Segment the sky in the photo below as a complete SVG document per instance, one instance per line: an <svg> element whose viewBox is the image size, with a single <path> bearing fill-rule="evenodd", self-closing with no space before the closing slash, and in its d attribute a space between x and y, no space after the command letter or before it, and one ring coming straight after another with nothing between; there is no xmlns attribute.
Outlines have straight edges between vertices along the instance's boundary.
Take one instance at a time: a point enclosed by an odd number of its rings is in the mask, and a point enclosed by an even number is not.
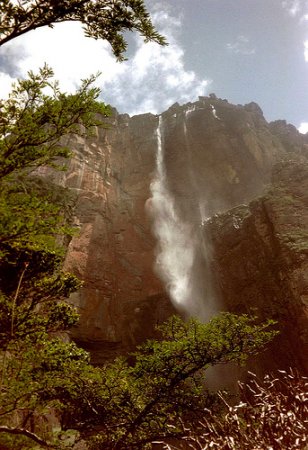
<svg viewBox="0 0 308 450"><path fill-rule="evenodd" d="M162 47L154 43L145 44L137 34L128 34L129 48L127 54L128 60L119 64L113 56L108 43L84 37L81 26L75 23L59 24L52 29L46 28L33 31L10 42L0 48L0 98L7 98L12 81L26 76L29 70L36 70L46 62L53 68L62 89L72 93L83 79L94 73L102 72L96 84L102 89L101 98L122 113L133 115L147 112L160 113L176 102L183 104L213 93L235 104L258 103L268 121L283 119L294 125L303 133L308 132L308 0L145 0L146 4L159 31L166 36L169 46Z"/></svg>

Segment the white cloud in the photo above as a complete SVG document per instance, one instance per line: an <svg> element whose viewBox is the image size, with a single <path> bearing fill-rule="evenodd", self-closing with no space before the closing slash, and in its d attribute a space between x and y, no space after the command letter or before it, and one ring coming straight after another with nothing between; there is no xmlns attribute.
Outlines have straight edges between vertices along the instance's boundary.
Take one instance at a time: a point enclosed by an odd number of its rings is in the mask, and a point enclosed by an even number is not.
<svg viewBox="0 0 308 450"><path fill-rule="evenodd" d="M308 0L283 0L281 4L284 9L293 17L297 19L301 25L306 26L306 31L308 32L307 28L308 16ZM307 39L304 43L304 56L306 62L307 60L308 63L308 41Z"/></svg>
<svg viewBox="0 0 308 450"><path fill-rule="evenodd" d="M209 83L207 80L198 78L195 72L186 70L184 66L183 58L184 54L182 49L176 44L171 44L163 49L154 44L147 44L146 46L138 39L137 49L135 54L129 61L125 63L126 70L121 73L116 74L113 79L105 84L106 92L109 97L116 99L116 103L122 111L129 111L136 114L148 111L155 112L161 112L176 101L181 102L186 102L190 100L194 100L198 95L204 95Z"/></svg>
<svg viewBox="0 0 308 450"><path fill-rule="evenodd" d="M308 41L307 39L304 43L304 53L305 61L307 61L308 63Z"/></svg>
<svg viewBox="0 0 308 450"><path fill-rule="evenodd" d="M25 77L29 70L36 70L46 62L54 69L55 77L61 81L62 90L73 91L80 82L80 79L85 78L91 74L105 69L104 73L105 79L110 78L114 73L122 70L121 65L116 63L115 59L112 57L106 42L98 41L84 37L82 29L78 23L58 24L54 29L46 28L39 29L29 33L10 43L8 49L11 53L15 45L18 45L19 55L16 59L15 66L21 77Z"/></svg>
<svg viewBox="0 0 308 450"><path fill-rule="evenodd" d="M123 65L126 69L113 75L112 80L106 82L105 86L107 97L116 99L115 103L120 110L136 114L149 111L156 113L162 111L175 102L186 102L194 99L200 95L204 95L210 80L199 78L194 71L186 70L184 62L184 51L180 45L177 36L181 26L181 17L174 17L165 11L157 11L152 13L153 21L159 25L160 31L167 39L169 44L166 48L153 43L144 44L140 37L136 37L136 52Z"/></svg>
<svg viewBox="0 0 308 450"><path fill-rule="evenodd" d="M111 52L108 43L84 37L81 26L75 23L69 24L59 24L52 29L44 28L27 34L10 43L3 47L4 52L18 51L18 57L14 56L15 69L23 78L29 70L36 70L46 62L54 69L55 77L60 80L61 88L67 91L75 90L81 79L99 71L103 72L97 84L103 89L102 98L123 112L133 114L147 112L157 113L162 111L175 102L185 102L194 100L199 95L205 95L209 81L198 77L195 72L187 69L184 63L184 51L179 42L177 35L181 26L181 17L174 17L165 11L157 11L152 14L153 20L159 24L160 32L166 36L169 43L168 47L162 47L154 43L145 44L139 36L134 37L136 48L125 63L117 63ZM9 76L4 73L10 73L5 62L0 70L1 77Z"/></svg>
<svg viewBox="0 0 308 450"><path fill-rule="evenodd" d="M303 134L304 134L308 133L308 122L302 122L298 128L298 131Z"/></svg>
<svg viewBox="0 0 308 450"><path fill-rule="evenodd" d="M245 36L241 35L239 35L233 43L227 43L226 48L230 51L236 54L249 55L255 54L256 50L254 50L256 49L251 47L249 39Z"/></svg>
<svg viewBox="0 0 308 450"><path fill-rule="evenodd" d="M284 0L282 3L282 7L287 10L288 13L293 17L297 15L301 10L304 2L301 0Z"/></svg>
<svg viewBox="0 0 308 450"><path fill-rule="evenodd" d="M287 12L291 17L299 19L299 23L307 22L308 18L308 0L283 0L281 4L282 6Z"/></svg>
<svg viewBox="0 0 308 450"><path fill-rule="evenodd" d="M6 73L0 72L0 97L1 99L5 99L7 98L12 86L12 83L16 80L10 76L10 75Z"/></svg>

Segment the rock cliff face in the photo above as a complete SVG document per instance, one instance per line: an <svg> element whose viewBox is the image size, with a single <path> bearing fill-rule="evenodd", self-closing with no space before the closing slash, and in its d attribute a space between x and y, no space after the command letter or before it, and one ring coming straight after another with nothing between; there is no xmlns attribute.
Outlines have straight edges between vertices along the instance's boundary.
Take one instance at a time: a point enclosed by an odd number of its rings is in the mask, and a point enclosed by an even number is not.
<svg viewBox="0 0 308 450"><path fill-rule="evenodd" d="M272 318L277 321L280 334L275 340L267 354L260 356L257 366L264 372L279 368L292 366L308 372L308 206L308 164L304 161L300 162L288 161L275 166L273 176L273 184L266 194L247 205L238 206L223 214L213 216L204 228L204 232L211 236L212 250L212 267L226 309L239 313L254 313L263 319Z"/></svg>
<svg viewBox="0 0 308 450"><path fill-rule="evenodd" d="M72 271L84 281L84 287L70 299L80 308L82 322L74 332L74 338L93 353L95 363L131 349L139 342L153 335L155 324L162 321L174 311L164 286L154 270L157 243L152 231L154 218L146 212L151 202L151 184L156 172L156 159L159 137L161 138L167 187L173 199L178 220L188 223L195 243L193 267L190 276L190 282L201 302L218 301L214 292L217 286L211 283L208 235L204 235L205 223L213 215L224 212L261 194L271 179L272 169L276 162L290 154L306 154L307 142L295 129L287 130L288 126L283 122L268 124L258 106L254 103L244 106L235 106L213 96L199 98L198 102L181 106L175 104L159 118L151 114L131 117L114 113L107 128L97 129L95 135L85 140L73 136L68 144L75 153L64 175L57 175L57 182L68 187L76 193L75 225L80 229L69 245L65 268ZM224 258L220 252L223 247L227 249L229 237L223 215L210 222L213 241L215 271L220 275L215 282L220 286L221 301L237 309L233 294L229 294L229 283L235 292L248 284L246 273L238 285L228 273L228 264L223 265ZM285 289L285 277L289 278L292 265L292 298L296 297L302 269L292 260L275 285L274 292ZM242 208L244 216L254 216L259 210L254 202L252 209ZM285 212L272 206L273 221L279 221ZM256 297L261 309L267 304L266 300L259 293ZM273 263L273 256L268 249L269 260L264 253L267 267ZM255 266L253 257L250 265L252 273ZM256 290L250 292L251 304ZM272 234L277 228L268 225ZM198 308L191 307L192 312L198 312Z"/></svg>
<svg viewBox="0 0 308 450"><path fill-rule="evenodd" d="M84 282L83 288L70 299L80 308L81 320L78 329L72 334L79 343L92 352L97 363L133 348L136 344L152 334L155 324L164 320L174 311L167 299L161 284L153 271L155 243L145 208L145 204L150 195L149 188L155 166L157 117L150 115L132 118L115 114L107 128L96 129L96 135L84 141L72 136L69 145L74 151L74 156L61 182L76 192L76 224L79 229L77 236L73 238L69 246L65 267L79 276Z"/></svg>

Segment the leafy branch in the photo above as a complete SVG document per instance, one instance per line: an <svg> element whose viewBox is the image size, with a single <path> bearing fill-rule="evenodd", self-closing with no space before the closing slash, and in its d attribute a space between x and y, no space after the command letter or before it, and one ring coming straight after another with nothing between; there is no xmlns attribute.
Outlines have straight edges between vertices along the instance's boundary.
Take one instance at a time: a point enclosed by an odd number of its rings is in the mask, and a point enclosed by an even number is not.
<svg viewBox="0 0 308 450"><path fill-rule="evenodd" d="M0 5L0 46L30 31L46 26L53 27L56 23L69 22L80 22L84 27L85 35L97 39L108 40L114 54L120 61L124 59L127 43L123 36L124 31L137 31L146 41L154 41L162 45L166 45L166 39L157 32L152 23L150 16L145 7L143 0L28 0L14 2L7 0L3 0Z"/></svg>

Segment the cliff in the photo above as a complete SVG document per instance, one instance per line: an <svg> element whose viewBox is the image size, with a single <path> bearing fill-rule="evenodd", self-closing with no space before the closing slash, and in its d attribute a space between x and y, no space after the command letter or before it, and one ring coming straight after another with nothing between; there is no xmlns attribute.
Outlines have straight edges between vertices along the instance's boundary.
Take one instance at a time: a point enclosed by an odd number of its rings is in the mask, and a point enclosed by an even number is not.
<svg viewBox="0 0 308 450"><path fill-rule="evenodd" d="M263 319L271 318L277 321L277 327L280 332L267 354L261 356L256 366L264 372L279 368L297 367L306 372L308 371L308 232L308 164L304 161L300 162L289 160L277 165L273 172L273 184L266 194L247 205L238 206L225 213L217 215L210 219L204 228L204 232L211 237L212 251L212 269L226 309L238 313L252 313Z"/></svg>
<svg viewBox="0 0 308 450"><path fill-rule="evenodd" d="M255 103L235 106L212 95L183 106L175 104L159 118L151 114L136 116L120 115L115 111L106 128L96 129L94 135L86 140L72 136L68 144L74 153L65 173L56 175L56 182L73 190L76 196L75 225L80 231L69 244L65 267L84 280L84 287L70 299L80 308L81 322L72 336L84 347L92 352L94 362L98 363L134 348L137 343L153 335L155 324L162 321L177 309L189 314L199 314L206 318L219 309L245 310L243 303L259 308L265 317L278 309L288 315L284 310L282 296L288 292L286 301L297 317L296 327L289 326L286 331L294 347L302 336L302 305L305 294L303 278L306 253L298 250L298 240L292 245L292 232L305 244L304 226L307 216L303 209L306 201L300 187L304 174L304 166L297 166L292 173L292 193L278 197L279 189L248 206L232 209L263 194L272 177L272 169L280 159L306 158L308 140L284 122L267 123L260 108ZM157 175L157 153L159 140L163 151L165 186L171 198L177 225L182 223L189 236L186 240L194 258L189 269L190 301L184 305L170 302L170 290L166 289L162 269L157 262L157 248L163 245L155 236L155 212L152 208L153 196L153 180ZM288 179L287 170L281 168L274 176ZM288 211L283 207L291 195L293 204ZM263 259L259 266L255 257L257 248ZM240 228L233 226L239 215L241 211ZM256 229L256 222L260 227L254 236L250 227ZM301 192L301 199L293 195L294 191ZM255 242L251 247L247 242L251 239ZM209 226L211 233L204 233ZM302 229L296 228L299 221ZM210 234L213 242L211 250Z"/></svg>

